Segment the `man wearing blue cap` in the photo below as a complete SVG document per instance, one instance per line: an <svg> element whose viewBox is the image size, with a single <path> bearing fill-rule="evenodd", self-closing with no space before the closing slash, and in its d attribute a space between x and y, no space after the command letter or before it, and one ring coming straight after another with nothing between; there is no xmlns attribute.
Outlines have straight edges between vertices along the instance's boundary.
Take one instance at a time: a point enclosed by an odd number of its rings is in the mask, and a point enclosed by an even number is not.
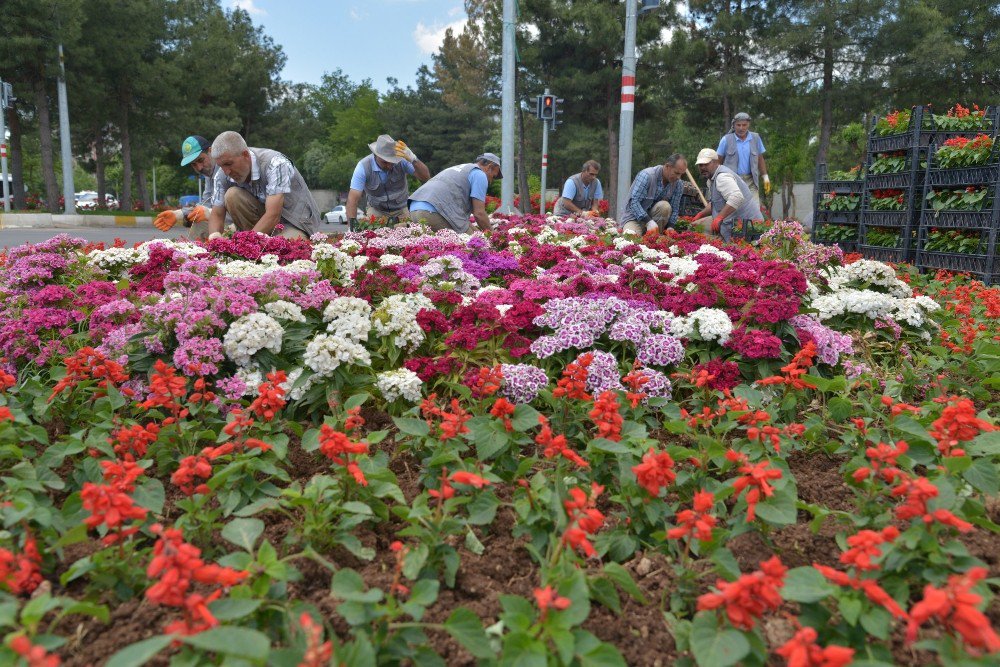
<svg viewBox="0 0 1000 667"><path fill-rule="evenodd" d="M484 153L477 157L475 162L453 166L442 171L425 183L413 193L408 201L411 219L429 226L432 230L451 229L460 233L467 233L470 228L469 216L473 216L480 230L485 231L492 229L485 207L486 192L492 180L502 178L500 157L492 153Z"/></svg>
<svg viewBox="0 0 1000 667"><path fill-rule="evenodd" d="M180 221L187 227L191 227L191 238L204 239L208 236L207 220L211 207L214 179L218 169L210 154L211 143L199 135L193 135L186 138L182 144L182 157L181 166L190 165L196 174L206 179L202 196L198 204L188 212L181 209L164 211L157 216L153 223L156 228L162 231L167 231Z"/></svg>

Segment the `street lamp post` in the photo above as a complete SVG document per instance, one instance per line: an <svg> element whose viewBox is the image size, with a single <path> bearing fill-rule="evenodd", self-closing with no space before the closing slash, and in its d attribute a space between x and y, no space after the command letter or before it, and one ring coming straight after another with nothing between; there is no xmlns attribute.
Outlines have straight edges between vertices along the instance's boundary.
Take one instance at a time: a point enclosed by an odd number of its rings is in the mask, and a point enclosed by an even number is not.
<svg viewBox="0 0 1000 667"><path fill-rule="evenodd" d="M7 158L7 143L8 135L6 127L6 110L9 104L13 102L13 97L10 84L0 81L0 179L2 179L3 208L5 212L10 212L11 208L10 196L11 198L10 185L8 181Z"/></svg>
<svg viewBox="0 0 1000 667"><path fill-rule="evenodd" d="M60 72L58 80L58 100L60 120L61 153L63 177L64 213L68 214L75 213L74 188L72 154L66 85L64 56L61 42L58 46L58 51Z"/></svg>
<svg viewBox="0 0 1000 667"><path fill-rule="evenodd" d="M502 48L502 104L501 167L504 177L501 182L501 211L508 214L513 212L514 187L515 97L515 52L516 0L503 0Z"/></svg>

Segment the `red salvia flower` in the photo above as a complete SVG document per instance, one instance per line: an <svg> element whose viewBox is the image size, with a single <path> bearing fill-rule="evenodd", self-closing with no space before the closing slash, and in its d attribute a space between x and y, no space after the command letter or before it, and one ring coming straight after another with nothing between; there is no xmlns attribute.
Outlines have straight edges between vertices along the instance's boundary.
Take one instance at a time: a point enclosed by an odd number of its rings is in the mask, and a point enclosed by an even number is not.
<svg viewBox="0 0 1000 667"><path fill-rule="evenodd" d="M686 509L678 512L676 518L678 526L667 531L667 538L672 539L679 539L691 534L701 541L706 542L712 540L712 531L718 520L710 514L715 502L714 494L707 491L697 491L693 499L693 509Z"/></svg>
<svg viewBox="0 0 1000 667"><path fill-rule="evenodd" d="M907 618L906 613L894 599L872 579L863 579L814 562L813 567L832 583L842 586L848 586L857 590L861 590L872 602L883 607L892 615L897 618Z"/></svg>
<svg viewBox="0 0 1000 667"><path fill-rule="evenodd" d="M563 502L569 519L569 524L563 536L563 542L575 549L581 549L588 558L597 554L589 539L590 535L595 534L603 525L606 517L595 507L597 498L605 488L593 482L589 496L580 488L570 489L571 499Z"/></svg>
<svg viewBox="0 0 1000 667"><path fill-rule="evenodd" d="M561 456L565 458L581 468L588 468L590 464L577 453L569 447L568 443L564 435L554 435L552 431L547 418L540 414L538 418L541 428L541 432L535 437L535 442L543 447L543 455L547 458L553 458Z"/></svg>
<svg viewBox="0 0 1000 667"><path fill-rule="evenodd" d="M447 468L443 468L440 480L440 489L429 489L428 493L430 497L438 498L440 506L446 499L454 497L455 493L454 487L452 487L447 472Z"/></svg>
<svg viewBox="0 0 1000 667"><path fill-rule="evenodd" d="M14 421L14 417L9 407L5 406L0 406L0 423L8 421Z"/></svg>
<svg viewBox="0 0 1000 667"><path fill-rule="evenodd" d="M657 452L651 447L644 456L640 464L632 467L632 471L636 475L638 483L652 496L657 497L661 489L665 488L674 482L676 475L674 471L674 461L668 452Z"/></svg>
<svg viewBox="0 0 1000 667"><path fill-rule="evenodd" d="M787 570L778 557L774 557L760 564L761 569L753 573L741 575L734 583L718 579L716 585L718 592L702 594L698 599L698 611L709 610L725 607L726 616L734 627L748 631L753 629L757 620L768 610L777 610L783 602L780 593Z"/></svg>
<svg viewBox="0 0 1000 667"><path fill-rule="evenodd" d="M923 518L924 524L929 524L935 522L950 526L963 533L971 532L975 529L973 524L961 519L948 510L944 509L937 509L926 514Z"/></svg>
<svg viewBox="0 0 1000 667"><path fill-rule="evenodd" d="M832 645L824 648L818 645L816 641L818 636L816 630L810 627L799 629L793 637L775 651L779 655L785 659L788 667L845 667L853 661L854 649Z"/></svg>
<svg viewBox="0 0 1000 667"><path fill-rule="evenodd" d="M344 432L349 433L362 426L366 423L364 418L360 414L360 405L347 410L347 417L344 424Z"/></svg>
<svg viewBox="0 0 1000 667"><path fill-rule="evenodd" d="M895 497L905 497L905 501L895 509L895 516L901 520L906 520L927 515L927 502L939 495L939 490L928 479L921 477L910 479L904 479L892 490L891 495Z"/></svg>
<svg viewBox="0 0 1000 667"><path fill-rule="evenodd" d="M863 530L854 535L847 538L847 543L850 548L840 556L840 563L853 566L860 571L876 570L880 568L871 562L881 556L881 544L890 543L899 536L899 530L893 526L888 526L881 531Z"/></svg>
<svg viewBox="0 0 1000 667"><path fill-rule="evenodd" d="M503 376L500 364L492 367L481 367L471 388L473 397L479 399L485 398L493 395L502 387Z"/></svg>
<svg viewBox="0 0 1000 667"><path fill-rule="evenodd" d="M333 650L331 641L323 641L323 628L321 624L315 622L307 612L303 612L299 618L299 623L306 637L306 651L298 667L328 667L332 658Z"/></svg>
<svg viewBox="0 0 1000 667"><path fill-rule="evenodd" d="M461 471L456 471L450 475L451 482L472 486L478 489L481 489L492 484L490 481L478 475L469 472Z"/></svg>
<svg viewBox="0 0 1000 667"><path fill-rule="evenodd" d="M959 634L970 649L992 653L1000 651L1000 638L994 630L989 620L977 607L982 601L982 597L972 592L972 588L989 574L985 568L975 567L964 573L949 576L947 584L941 590L929 584L925 586L923 599L914 605L909 616L906 637L908 643L913 642L920 627L932 619L936 620L950 632Z"/></svg>
<svg viewBox="0 0 1000 667"><path fill-rule="evenodd" d="M502 420L505 430L509 432L513 430L513 426L510 417L515 413L515 406L506 399L501 397L493 405L489 412L494 417Z"/></svg>
<svg viewBox="0 0 1000 667"><path fill-rule="evenodd" d="M89 379L98 380L97 384L98 390L106 390L108 383L115 385L120 385L129 379L122 365L112 360L107 359L102 353L92 347L82 347L72 355L66 357L62 360L66 368L66 374L56 384L48 400L52 400L66 389L72 389L82 382ZM103 396L105 391L98 391L95 396ZM128 390L121 392L126 395L132 395Z"/></svg>
<svg viewBox="0 0 1000 667"><path fill-rule="evenodd" d="M182 406L181 400L186 396L186 378L177 375L177 369L165 363L161 360L157 360L154 366L154 371L150 379L149 388L149 393L146 400L140 403L140 407L147 410L158 407L162 407L173 414L173 421L187 416L188 410Z"/></svg>
<svg viewBox="0 0 1000 667"><path fill-rule="evenodd" d="M6 549L0 548L0 590L6 590L16 595L24 595L32 593L42 583L41 566L42 560L34 538L29 533L26 537L24 546L20 554L16 554Z"/></svg>
<svg viewBox="0 0 1000 667"><path fill-rule="evenodd" d="M550 585L543 588L536 588L533 592L535 599L540 611L540 621L544 621L547 616L549 609L564 610L568 608L571 604L571 599L558 595Z"/></svg>
<svg viewBox="0 0 1000 667"><path fill-rule="evenodd" d="M588 368L594 356L590 353L586 353L579 356L577 360L569 364L564 370L561 378L557 383L557 387L553 392L553 396L557 398L567 398L573 400L591 400L591 396L586 390L586 383L589 373Z"/></svg>
<svg viewBox="0 0 1000 667"><path fill-rule="evenodd" d="M212 466L210 460L203 455L195 456L191 455L181 460L178 469L171 475L171 482L181 490L187 497L196 494L208 494L210 490L207 484L201 483L195 480L208 480L212 474Z"/></svg>
<svg viewBox="0 0 1000 667"><path fill-rule="evenodd" d="M773 489L769 481L783 478L780 470L769 468L770 462L766 461L750 465L746 460L746 456L729 449L726 455L727 460L741 463L738 471L744 475L734 482L734 490L737 497L745 490L749 488L745 496L747 507L746 520L751 523L755 518L756 504L763 498L772 497Z"/></svg>
<svg viewBox="0 0 1000 667"><path fill-rule="evenodd" d="M851 476L857 481L861 482L874 475L889 484L894 484L898 480L905 478L905 474L897 467L897 458L908 451L908 444L904 441L900 440L893 446L881 442L876 446L866 448L866 455L872 466L857 469Z"/></svg>
<svg viewBox="0 0 1000 667"><path fill-rule="evenodd" d="M23 658L26 662L27 667L58 667L61 663L60 658L56 655L49 654L43 646L37 645L33 645L26 635L22 634L15 637L9 641L9 645L12 650Z"/></svg>
<svg viewBox="0 0 1000 667"><path fill-rule="evenodd" d="M932 423L931 435L937 440L939 450L943 456L961 456L965 454L964 450L958 447L959 443L974 439L981 432L990 432L996 429L991 424L977 417L973 402L969 399L956 396L952 396L948 398L949 403L943 410L940 417Z"/></svg>
<svg viewBox="0 0 1000 667"><path fill-rule="evenodd" d="M368 482L355 461L351 460L351 455L368 454L368 442L354 442L347 435L324 424L321 428L319 439L321 452L334 463L345 467L359 485L367 486Z"/></svg>
<svg viewBox="0 0 1000 667"><path fill-rule="evenodd" d="M268 374L266 382L259 384L258 395L248 408L249 412L256 415L266 422L272 421L276 415L285 405L285 389L280 386L288 380L285 372L280 370Z"/></svg>
<svg viewBox="0 0 1000 667"><path fill-rule="evenodd" d="M588 414L598 428L597 436L616 442L621 440L621 432L623 419L619 412L618 395L612 391L603 391L594 402L594 407Z"/></svg>
<svg viewBox="0 0 1000 667"><path fill-rule="evenodd" d="M147 452L148 446L156 442L161 428L156 424L151 422L143 426L137 424L120 428L112 433L111 437L107 441L113 448L115 454L130 460L144 457Z"/></svg>

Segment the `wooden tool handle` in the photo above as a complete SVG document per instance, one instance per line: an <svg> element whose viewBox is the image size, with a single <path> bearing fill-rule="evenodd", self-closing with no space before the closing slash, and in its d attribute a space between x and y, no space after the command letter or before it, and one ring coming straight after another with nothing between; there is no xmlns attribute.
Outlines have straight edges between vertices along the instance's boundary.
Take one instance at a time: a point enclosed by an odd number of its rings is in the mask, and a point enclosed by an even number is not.
<svg viewBox="0 0 1000 667"><path fill-rule="evenodd" d="M697 188L698 194L703 206L708 207L709 205L701 189L697 184L689 168L686 168L686 174L690 182Z"/></svg>

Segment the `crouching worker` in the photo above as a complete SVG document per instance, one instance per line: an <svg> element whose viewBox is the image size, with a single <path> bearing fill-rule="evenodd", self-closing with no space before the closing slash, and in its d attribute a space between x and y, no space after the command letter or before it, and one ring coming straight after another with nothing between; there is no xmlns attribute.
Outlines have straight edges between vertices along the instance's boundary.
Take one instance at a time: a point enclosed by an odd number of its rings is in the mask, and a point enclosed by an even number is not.
<svg viewBox="0 0 1000 667"><path fill-rule="evenodd" d="M182 209L163 211L154 220L153 224L158 230L166 232L179 222L191 228L190 238L204 240L208 235L208 215L212 204L214 177L219 170L210 154L211 144L201 135L193 135L186 138L182 144L182 155L181 166L189 165L198 176L204 176L206 180L201 199L189 212Z"/></svg>
<svg viewBox="0 0 1000 667"><path fill-rule="evenodd" d="M215 178L212 207L208 223L210 240L221 237L226 216L229 215L238 231L252 230L269 235L278 235L290 238L308 238L316 232L320 219L319 209L302 176L285 155L270 149L249 147L238 132L228 131L219 135L212 144L211 155L220 169Z"/></svg>

